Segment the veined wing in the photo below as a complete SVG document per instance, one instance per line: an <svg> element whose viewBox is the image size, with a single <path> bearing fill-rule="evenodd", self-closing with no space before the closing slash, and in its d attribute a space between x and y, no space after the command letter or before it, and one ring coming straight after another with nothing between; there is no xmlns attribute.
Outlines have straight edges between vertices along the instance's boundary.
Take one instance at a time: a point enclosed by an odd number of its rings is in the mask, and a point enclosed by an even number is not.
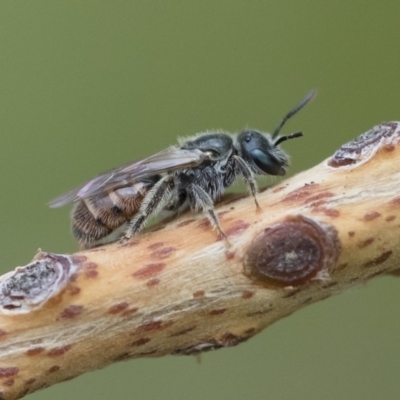
<svg viewBox="0 0 400 400"><path fill-rule="evenodd" d="M175 147L170 147L162 151L139 161L111 170L98 176L84 184L54 199L47 204L53 208L60 207L77 200L94 196L104 192L113 190L130 185L136 181L155 175L183 168L189 168L198 166L209 156L198 149L186 150Z"/></svg>

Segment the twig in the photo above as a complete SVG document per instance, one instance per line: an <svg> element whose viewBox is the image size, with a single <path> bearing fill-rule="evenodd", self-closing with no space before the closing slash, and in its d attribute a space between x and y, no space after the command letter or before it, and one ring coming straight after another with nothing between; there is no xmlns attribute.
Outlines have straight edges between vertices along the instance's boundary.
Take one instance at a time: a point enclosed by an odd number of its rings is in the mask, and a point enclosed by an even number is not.
<svg viewBox="0 0 400 400"><path fill-rule="evenodd" d="M400 124L393 122L380 125L339 149L332 157L313 168L263 192L259 198L262 211L257 213L253 200L249 197L222 204L217 210L230 244L218 239L202 215L186 215L169 223L158 230L144 234L124 245L115 244L71 255L59 255L40 252L30 264L0 277L0 399L16 399L34 391L123 359L150 356L155 357L171 354L190 354L240 344L275 321L309 304L340 292L380 274L390 273L399 268L400 246Z"/></svg>

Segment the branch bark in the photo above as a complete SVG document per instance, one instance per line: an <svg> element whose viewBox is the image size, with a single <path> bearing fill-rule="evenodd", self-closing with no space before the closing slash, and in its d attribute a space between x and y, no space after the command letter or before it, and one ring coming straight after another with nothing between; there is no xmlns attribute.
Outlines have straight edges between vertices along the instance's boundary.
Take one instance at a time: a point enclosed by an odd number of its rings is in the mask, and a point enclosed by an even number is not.
<svg viewBox="0 0 400 400"><path fill-rule="evenodd" d="M42 388L124 359L138 357L155 357L171 354L195 354L203 351L236 345L248 339L272 323L311 303L324 299L378 275L397 272L400 253L400 123L390 122L376 127L343 146L331 157L315 167L264 191L260 196L261 212L257 213L252 199L248 197L222 203L217 210L230 244L218 239L203 215L186 215L122 245L114 244L70 255L59 255L40 252L31 263L0 278L0 399L16 399Z"/></svg>

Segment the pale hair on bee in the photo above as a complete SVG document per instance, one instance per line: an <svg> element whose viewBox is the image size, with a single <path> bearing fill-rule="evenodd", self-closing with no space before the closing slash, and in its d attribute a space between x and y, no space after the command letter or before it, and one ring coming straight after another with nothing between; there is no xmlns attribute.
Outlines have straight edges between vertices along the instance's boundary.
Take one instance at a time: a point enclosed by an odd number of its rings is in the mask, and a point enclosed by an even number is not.
<svg viewBox="0 0 400 400"><path fill-rule="evenodd" d="M69 203L75 203L71 215L73 234L82 248L89 248L117 240L119 235L121 244L139 233L152 216L157 216L162 212L177 213L190 209L195 212L205 212L221 237L226 238L214 209L214 204L218 203L226 189L240 177L244 180L257 208L260 208L257 198L258 189L254 176L261 175L284 176L289 166L289 157L279 146L284 141L303 136L300 131L284 136L278 135L286 122L309 102L316 94L312 91L282 119L272 134L250 129L246 129L237 135L221 131L209 131L184 139L179 139L179 146L172 146L146 158L103 173L84 184L52 200L48 205L54 208L63 206Z"/></svg>

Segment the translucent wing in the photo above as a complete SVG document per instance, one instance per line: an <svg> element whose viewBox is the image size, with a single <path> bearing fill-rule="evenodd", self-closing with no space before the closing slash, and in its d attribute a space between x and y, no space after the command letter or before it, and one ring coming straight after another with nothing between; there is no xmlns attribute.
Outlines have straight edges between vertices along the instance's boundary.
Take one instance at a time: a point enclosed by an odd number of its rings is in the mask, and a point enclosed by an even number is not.
<svg viewBox="0 0 400 400"><path fill-rule="evenodd" d="M200 150L186 150L175 147L170 147L145 159L114 169L98 176L86 183L54 199L47 204L53 208L60 207L77 200L94 196L103 192L113 190L127 186L136 181L158 174L183 168L195 167L201 164L208 156Z"/></svg>

